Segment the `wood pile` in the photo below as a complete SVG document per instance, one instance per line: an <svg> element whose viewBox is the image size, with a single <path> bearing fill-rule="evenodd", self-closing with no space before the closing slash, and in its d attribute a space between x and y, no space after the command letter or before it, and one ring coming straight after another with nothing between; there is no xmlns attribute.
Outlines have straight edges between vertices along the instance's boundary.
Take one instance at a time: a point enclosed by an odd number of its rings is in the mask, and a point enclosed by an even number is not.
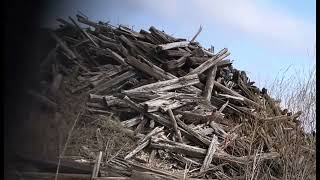
<svg viewBox="0 0 320 180"><path fill-rule="evenodd" d="M148 156L146 161L142 164L149 167L147 172L153 173L151 163L157 159L165 159L167 163L172 163L169 168L163 170L182 172L185 178L238 179L269 179L283 178L283 163L282 158L290 150L283 145L302 140L303 134L298 119L301 112L294 113L282 110L277 102L269 96L265 87L261 90L247 77L246 73L233 67L232 62L228 57L230 53L227 48L216 52L213 46L208 49L202 47L196 40L202 29L202 26L191 41L185 39L172 37L164 32L151 26L148 31L144 30L137 32L123 25L116 27L108 23L94 22L83 16L77 14L77 21L72 18L68 20L58 19L61 24L59 28L50 33L58 46L53 50L56 57L55 74L51 91L55 92L61 81L62 76L74 76L77 81L73 84L69 84L70 90L73 94L85 93L88 97L86 104L86 111L92 114L110 114L117 115L120 119L122 126L132 132L137 140L135 147L123 157L118 157L124 162L131 164L138 164L139 155L142 151ZM40 67L51 67L53 56L49 54ZM158 179L178 179L174 176L165 176L156 172ZM299 145L306 147L302 153L310 153L303 140ZM56 107L55 102L46 102L51 106ZM127 177L137 173L122 174Z"/></svg>

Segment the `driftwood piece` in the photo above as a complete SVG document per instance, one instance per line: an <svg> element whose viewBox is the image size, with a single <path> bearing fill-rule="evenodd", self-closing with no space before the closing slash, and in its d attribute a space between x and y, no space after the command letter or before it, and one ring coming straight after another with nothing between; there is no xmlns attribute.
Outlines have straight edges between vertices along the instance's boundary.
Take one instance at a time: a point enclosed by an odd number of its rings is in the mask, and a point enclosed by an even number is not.
<svg viewBox="0 0 320 180"><path fill-rule="evenodd" d="M137 142L140 144L148 140L150 140L151 137L154 136L163 131L164 127L164 126L160 127L157 127L155 128L146 135L141 139Z"/></svg>
<svg viewBox="0 0 320 180"><path fill-rule="evenodd" d="M100 108L105 108L107 107L103 104L95 102L89 102L85 104L89 107Z"/></svg>
<svg viewBox="0 0 320 180"><path fill-rule="evenodd" d="M167 91L184 87L189 86L196 84L200 82L198 76L196 75L189 75L191 76L186 76L174 79L163 81L158 82L146 85L133 89L125 91L123 92L127 93L141 91Z"/></svg>
<svg viewBox="0 0 320 180"><path fill-rule="evenodd" d="M257 108L261 109L262 107L261 105L247 98L232 90L219 83L220 82L215 81L214 84L215 86L226 93L231 95L234 96L238 97L243 98L245 102L250 104L256 107Z"/></svg>
<svg viewBox="0 0 320 180"><path fill-rule="evenodd" d="M202 136L198 133L196 132L182 121L180 119L178 116L175 116L175 118L177 122L177 124L183 128L185 130L191 135L193 136L205 145L209 145L210 143L210 141L206 138Z"/></svg>
<svg viewBox="0 0 320 180"><path fill-rule="evenodd" d="M202 30L202 26L200 26L199 30L197 32L191 40L190 42L194 42L195 40Z"/></svg>
<svg viewBox="0 0 320 180"><path fill-rule="evenodd" d="M123 58L117 53L108 48L104 49L118 62L122 65L127 65L127 64L124 59L125 58Z"/></svg>
<svg viewBox="0 0 320 180"><path fill-rule="evenodd" d="M207 79L204 91L203 92L203 96L206 100L210 102L212 93L212 91L214 84L215 77L216 75L217 67L216 65L210 69L209 70L207 75Z"/></svg>
<svg viewBox="0 0 320 180"><path fill-rule="evenodd" d="M191 54L186 54L188 55L185 55L176 60L172 60L167 62L165 65L165 69L170 70L176 69L181 67L186 63L187 59L190 55Z"/></svg>
<svg viewBox="0 0 320 180"><path fill-rule="evenodd" d="M221 61L226 57L230 55L230 54L226 48L225 48L223 49L222 49L219 53L215 55L211 58L187 74L190 74L188 75L193 74L200 74L207 70L208 69L215 65L219 62Z"/></svg>
<svg viewBox="0 0 320 180"><path fill-rule="evenodd" d="M172 152L180 153L191 156L192 157L199 157L199 158L203 157L207 154L207 150L202 148L192 146L168 140L158 139L153 139L152 137L151 141L150 146L154 148L161 149L166 149ZM218 149L217 150L213 155L213 158L215 158L226 161L234 163L242 164L246 164L253 161L256 155L257 156L259 157L261 161L271 159L275 159L279 157L279 153L274 152L268 153L263 153L255 155L253 155L238 157L231 155L228 154Z"/></svg>
<svg viewBox="0 0 320 180"><path fill-rule="evenodd" d="M216 152L218 141L217 137L214 134L213 137L209 147L207 153L203 162L203 164L200 169L200 172L202 172L206 170L208 168L212 161L214 153Z"/></svg>
<svg viewBox="0 0 320 180"><path fill-rule="evenodd" d="M128 71L124 73L104 83L103 83L91 90L91 92L99 93L101 92L109 89L116 86L118 84L129 79L130 78L136 75L136 73L132 71Z"/></svg>
<svg viewBox="0 0 320 180"><path fill-rule="evenodd" d="M167 34L157 29L153 26L152 25L149 29L150 32L154 35L155 35L166 43L170 43L171 42L176 41L176 39L174 37L170 36Z"/></svg>
<svg viewBox="0 0 320 180"><path fill-rule="evenodd" d="M71 49L70 51L70 49L63 40L58 37L54 32L51 32L51 36L55 39L60 46L69 56L70 57L73 59L76 59L77 57Z"/></svg>
<svg viewBox="0 0 320 180"><path fill-rule="evenodd" d="M132 151L126 156L124 158L125 160L129 159L135 155L139 152L146 147L147 147L150 142L150 140L146 140L148 141L145 141L140 144Z"/></svg>
<svg viewBox="0 0 320 180"><path fill-rule="evenodd" d="M186 102L182 102L178 100L170 99L155 99L157 100L153 100L147 101L142 104L147 112L153 112L161 110L165 112L166 111L171 108L173 109L178 108L188 103Z"/></svg>
<svg viewBox="0 0 320 180"><path fill-rule="evenodd" d="M121 99L117 97L113 96L104 96L103 98L106 105L110 107L111 106L117 106L124 107L128 107L128 105Z"/></svg>
<svg viewBox="0 0 320 180"><path fill-rule="evenodd" d="M183 42L176 42L164 44L158 45L157 49L160 51L167 50L180 47L184 47L188 46L190 42L186 41L181 41Z"/></svg>
<svg viewBox="0 0 320 180"><path fill-rule="evenodd" d="M171 109L168 109L168 112L170 119L171 120L174 131L177 138L178 143L179 142L182 142L181 133L178 129L177 123L173 113Z"/></svg>
<svg viewBox="0 0 320 180"><path fill-rule="evenodd" d="M192 53L185 51L177 50L171 49L173 50L167 50L163 52L159 53L162 54L166 55L164 56L174 57L176 58L177 57L190 56L191 54Z"/></svg>
<svg viewBox="0 0 320 180"><path fill-rule="evenodd" d="M141 113L142 113L149 118L154 120L162 125L167 126L165 127L170 127L170 124L168 120L155 113L145 113L144 109L142 108L144 107L132 101L129 97L125 96L123 99L124 101L128 103L128 106Z"/></svg>
<svg viewBox="0 0 320 180"><path fill-rule="evenodd" d="M168 80L177 78L177 77L169 73L154 65L150 62L145 59L140 57L140 61L135 58L131 56L130 55L127 59L128 64L132 65L133 66L139 70L157 79L158 80ZM188 87L185 87L185 88L188 92L200 94L201 92L201 90L192 86Z"/></svg>
<svg viewBox="0 0 320 180"><path fill-rule="evenodd" d="M134 132L136 134L141 133L146 125L148 121L146 118L145 119L143 115L140 122L141 123L139 123Z"/></svg>
<svg viewBox="0 0 320 180"><path fill-rule="evenodd" d="M97 47L99 47L99 46L92 38L89 34L78 25L79 24L75 22L77 21L73 20L73 18L69 17L69 18L74 24L87 38Z"/></svg>
<svg viewBox="0 0 320 180"><path fill-rule="evenodd" d="M128 127L132 127L140 123L142 119L142 118L141 114L140 116L135 117L121 122L121 124L125 127L130 128Z"/></svg>

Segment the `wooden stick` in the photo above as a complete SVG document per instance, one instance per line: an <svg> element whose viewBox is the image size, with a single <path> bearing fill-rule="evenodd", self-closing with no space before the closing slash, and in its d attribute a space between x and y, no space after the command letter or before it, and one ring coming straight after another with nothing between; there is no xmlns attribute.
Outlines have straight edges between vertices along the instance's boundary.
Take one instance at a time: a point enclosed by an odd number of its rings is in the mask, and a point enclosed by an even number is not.
<svg viewBox="0 0 320 180"><path fill-rule="evenodd" d="M95 166L96 168L94 172L93 173L92 179L95 179L93 178L98 177L100 166L102 158L102 151L100 151L98 157L97 158L97 162Z"/></svg>
<svg viewBox="0 0 320 180"><path fill-rule="evenodd" d="M200 74L207 70L208 69L215 65L219 62L221 61L226 57L230 55L230 54L226 48L225 48L223 49L219 52L219 53L215 55L211 58L206 61L196 68L190 72L189 71L188 75L195 74Z"/></svg>
<svg viewBox="0 0 320 180"><path fill-rule="evenodd" d="M199 30L197 32L191 40L190 42L194 42L194 41L198 35L199 35L202 30L202 26L200 26Z"/></svg>
<svg viewBox="0 0 320 180"><path fill-rule="evenodd" d="M168 113L172 123L175 134L177 138L177 140L178 142L182 142L181 133L178 129L177 123L173 113L171 109L168 109Z"/></svg>
<svg viewBox="0 0 320 180"><path fill-rule="evenodd" d="M238 97L243 98L245 102L250 104L256 107L257 108L261 109L262 107L262 106L255 102L247 98L232 90L219 83L220 82L215 81L214 84L217 87L221 90L228 94Z"/></svg>
<svg viewBox="0 0 320 180"><path fill-rule="evenodd" d="M214 82L216 74L217 69L217 65L216 65L210 69L209 70L207 75L207 79L205 89L203 93L203 97L209 102L210 102L212 93L213 85L214 87Z"/></svg>
<svg viewBox="0 0 320 180"><path fill-rule="evenodd" d="M132 151L126 156L125 157L124 159L126 160L129 159L135 155L139 152L146 147L147 147L150 142L150 140L148 140L146 141L141 144L140 144Z"/></svg>
<svg viewBox="0 0 320 180"><path fill-rule="evenodd" d="M78 25L75 20L72 20L74 19L69 16L69 18L80 31L81 32L93 43L96 47L100 47L91 37L91 36Z"/></svg>
<svg viewBox="0 0 320 180"><path fill-rule="evenodd" d="M213 137L209 147L205 158L203 162L203 164L200 169L200 172L202 172L206 170L208 168L212 161L214 153L216 152L218 141L217 137L214 134Z"/></svg>
<svg viewBox="0 0 320 180"><path fill-rule="evenodd" d="M193 136L205 145L209 146L210 145L210 141L196 132L182 121L180 119L178 116L175 116L176 121L179 126L180 126L185 130L191 135Z"/></svg>
<svg viewBox="0 0 320 180"><path fill-rule="evenodd" d="M160 127L157 127L155 128L151 131L145 136L137 142L139 143L140 144L148 140L150 140L151 137L163 131L164 127L164 126Z"/></svg>

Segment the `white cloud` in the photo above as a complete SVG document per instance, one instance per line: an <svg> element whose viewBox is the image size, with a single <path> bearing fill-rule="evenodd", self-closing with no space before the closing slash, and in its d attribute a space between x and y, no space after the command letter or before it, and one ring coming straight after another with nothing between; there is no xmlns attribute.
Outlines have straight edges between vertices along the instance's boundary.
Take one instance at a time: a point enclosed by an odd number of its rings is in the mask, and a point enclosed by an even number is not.
<svg viewBox="0 0 320 180"><path fill-rule="evenodd" d="M267 6L264 4L258 4L259 1L251 0L200 0L180 1L164 0L158 1L140 0L134 5L144 7L164 18L176 19L178 23L180 20L185 21L179 23L192 23L196 28L200 23L206 26L218 26L229 31L232 29L233 34L242 35L268 46L281 51L287 51L302 54L312 51L315 43L315 24L307 20L296 17L278 7L273 7L271 3Z"/></svg>

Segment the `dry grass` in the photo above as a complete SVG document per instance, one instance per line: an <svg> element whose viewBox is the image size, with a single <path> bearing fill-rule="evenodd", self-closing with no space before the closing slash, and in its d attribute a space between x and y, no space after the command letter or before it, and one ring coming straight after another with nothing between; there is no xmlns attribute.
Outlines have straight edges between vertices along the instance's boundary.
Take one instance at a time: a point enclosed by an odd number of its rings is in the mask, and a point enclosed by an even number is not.
<svg viewBox="0 0 320 180"><path fill-rule="evenodd" d="M302 111L303 113L299 118L304 127L306 132L310 132L315 131L316 123L316 67L314 66L306 71L296 71L291 75L288 76L286 73L290 67L283 73L282 73L280 77L275 79L269 86L269 93L275 98L281 101L281 106L288 109L288 110L293 112Z"/></svg>
<svg viewBox="0 0 320 180"><path fill-rule="evenodd" d="M277 152L281 154L279 161L274 161L269 164L270 168L268 167L266 172L262 172L262 176L258 178L257 174L255 179L263 179L273 177L277 174L276 177L281 177L281 179L315 179L315 175L316 163L315 164L316 155L315 138L310 135L310 132L315 131L316 121L316 70L314 66L306 72L300 71L296 71L292 76L286 76L286 73L283 73L281 78L277 78L268 88L270 94L276 99L281 101L281 106L288 109L291 112L303 111L299 119L302 128L297 128L293 130L286 130L286 125L282 123L278 123L267 127L269 136L273 136L274 142L273 142ZM252 178L257 170L252 168L258 166L254 164L252 167L248 167L247 173L250 174ZM252 179L248 174L247 179ZM266 168L259 168L262 169L266 169ZM261 126L256 128L261 128Z"/></svg>

